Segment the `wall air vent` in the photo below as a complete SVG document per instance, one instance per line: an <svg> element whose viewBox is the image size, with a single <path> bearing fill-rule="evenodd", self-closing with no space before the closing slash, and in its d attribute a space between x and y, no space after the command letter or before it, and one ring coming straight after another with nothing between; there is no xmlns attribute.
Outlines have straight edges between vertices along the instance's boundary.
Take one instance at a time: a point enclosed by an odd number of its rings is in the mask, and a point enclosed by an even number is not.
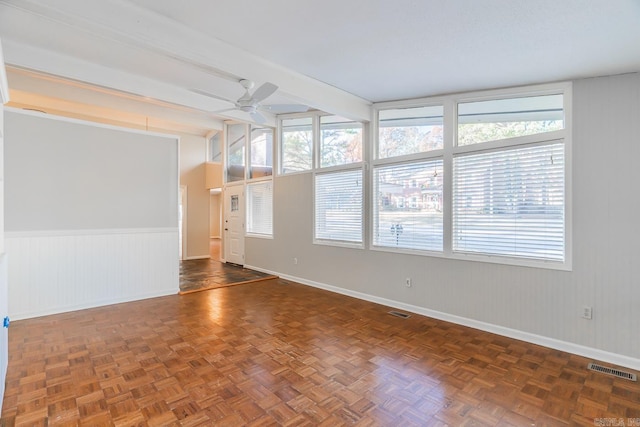
<svg viewBox="0 0 640 427"><path fill-rule="evenodd" d="M615 369L607 367L592 362L589 363L587 368L590 370L614 376L619 378L626 379L632 381L637 381L637 378L636 374Z"/></svg>
<svg viewBox="0 0 640 427"><path fill-rule="evenodd" d="M388 313L396 317L398 317L406 319L410 317L412 317L408 314L396 311L389 311Z"/></svg>

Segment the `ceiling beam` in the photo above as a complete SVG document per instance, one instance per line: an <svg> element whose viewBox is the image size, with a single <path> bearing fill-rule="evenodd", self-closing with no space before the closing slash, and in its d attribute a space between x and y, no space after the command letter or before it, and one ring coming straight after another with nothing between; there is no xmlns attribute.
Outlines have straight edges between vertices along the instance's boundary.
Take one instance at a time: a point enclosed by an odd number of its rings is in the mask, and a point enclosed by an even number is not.
<svg viewBox="0 0 640 427"><path fill-rule="evenodd" d="M147 78L139 75L118 70L58 53L9 40L4 39L3 43L5 50L5 61L10 66L32 70L51 75L52 77L61 76L66 79L97 86L96 90L115 90L127 95L159 102L167 102L179 107L188 108L211 114L212 129L219 129L219 119L214 118L214 111L230 107L227 102L197 94L179 87ZM236 111L229 111L221 116L234 120L246 120L244 113ZM275 125L275 118L269 117L271 126Z"/></svg>
<svg viewBox="0 0 640 427"><path fill-rule="evenodd" d="M73 101L45 96L11 89L11 100L7 106L11 107L39 111L50 114L119 126L143 130L206 136L213 128L200 126L196 124L178 120L172 120L162 117L132 112Z"/></svg>
<svg viewBox="0 0 640 427"><path fill-rule="evenodd" d="M268 61L260 57L232 46L220 40L209 37L175 21L125 0L98 1L76 0L61 0L51 4L29 0L5 0L5 4L42 18L52 20L99 37L169 58L219 78L233 80L248 79L260 83L268 81L278 86L282 94L310 107L358 120L370 121L371 103L346 92ZM116 75L111 85L124 86L123 80ZM92 72L86 69L85 75ZM9 58L10 63L16 63ZM44 71L48 69L37 68Z"/></svg>
<svg viewBox="0 0 640 427"><path fill-rule="evenodd" d="M24 103L27 96L34 100L36 95L40 95L48 100L56 99L70 101L76 105L91 105L112 110L118 110L126 114L152 118L171 123L181 123L190 128L198 129L197 134L204 134L212 130L223 130L223 120L214 118L209 114L190 108L126 93L112 89L102 88L89 84L9 66L7 71L11 84L12 99L19 103ZM48 108L56 108L54 107L48 102ZM37 104L33 104L32 108L36 108Z"/></svg>

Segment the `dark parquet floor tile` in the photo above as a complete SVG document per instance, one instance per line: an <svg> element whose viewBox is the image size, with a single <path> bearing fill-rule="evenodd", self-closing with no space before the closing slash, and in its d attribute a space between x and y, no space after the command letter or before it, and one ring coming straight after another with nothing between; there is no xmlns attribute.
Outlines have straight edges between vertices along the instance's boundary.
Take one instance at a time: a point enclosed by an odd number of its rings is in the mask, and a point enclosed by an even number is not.
<svg viewBox="0 0 640 427"><path fill-rule="evenodd" d="M199 259L195 260L180 261L180 293L183 294L213 289L222 287L249 283L277 278L276 276L245 268L233 264L223 263L213 259Z"/></svg>
<svg viewBox="0 0 640 427"><path fill-rule="evenodd" d="M588 359L417 315L404 319L387 314L390 308L279 279L183 295L170 296L13 322L9 333L10 357L1 426L352 426L525 426L606 425L597 423L623 420L627 425L640 420L640 385L586 370Z"/></svg>

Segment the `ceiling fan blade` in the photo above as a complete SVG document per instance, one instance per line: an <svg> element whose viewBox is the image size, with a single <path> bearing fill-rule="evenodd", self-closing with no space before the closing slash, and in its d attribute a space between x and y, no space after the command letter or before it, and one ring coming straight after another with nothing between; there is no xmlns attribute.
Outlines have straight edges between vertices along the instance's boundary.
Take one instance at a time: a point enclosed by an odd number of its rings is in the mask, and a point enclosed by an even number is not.
<svg viewBox="0 0 640 427"><path fill-rule="evenodd" d="M257 123L260 124L262 124L266 122L266 120L264 116L258 112L254 112L250 113L251 118Z"/></svg>
<svg viewBox="0 0 640 427"><path fill-rule="evenodd" d="M269 82L266 82L257 89L252 95L252 99L254 103L258 103L268 97L275 92L279 87Z"/></svg>
<svg viewBox="0 0 640 427"><path fill-rule="evenodd" d="M190 89L190 91L198 94L206 96L212 98L224 101L231 103L235 105L237 103L236 102L220 96L216 95L212 93L208 92L198 89Z"/></svg>
<svg viewBox="0 0 640 427"><path fill-rule="evenodd" d="M300 104L273 104L269 105L265 105L261 106L261 109L274 113L294 113L305 112L309 110L308 106Z"/></svg>

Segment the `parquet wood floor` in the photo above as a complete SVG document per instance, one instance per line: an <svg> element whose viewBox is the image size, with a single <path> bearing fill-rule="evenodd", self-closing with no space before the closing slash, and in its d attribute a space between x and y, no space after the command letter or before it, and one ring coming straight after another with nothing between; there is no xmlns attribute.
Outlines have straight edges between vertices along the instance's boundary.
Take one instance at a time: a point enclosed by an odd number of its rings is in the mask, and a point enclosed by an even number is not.
<svg viewBox="0 0 640 427"><path fill-rule="evenodd" d="M371 426L475 426L613 425L602 419L624 420L627 426L640 419L640 387L637 383L587 371L585 358L416 315L403 319L389 315L386 307L278 279L179 296L171 296L13 322L10 329L10 357L6 392L0 426L21 426L335 426L346 425Z"/></svg>

